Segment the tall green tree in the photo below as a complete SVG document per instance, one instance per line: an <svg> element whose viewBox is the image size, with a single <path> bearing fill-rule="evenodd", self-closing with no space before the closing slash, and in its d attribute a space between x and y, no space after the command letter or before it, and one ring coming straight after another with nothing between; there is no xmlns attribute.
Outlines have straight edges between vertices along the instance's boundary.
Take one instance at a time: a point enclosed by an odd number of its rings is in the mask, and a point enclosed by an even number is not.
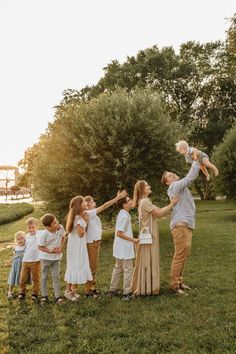
<svg viewBox="0 0 236 354"><path fill-rule="evenodd" d="M225 196L230 199L236 199L236 148L235 150L236 142L236 124L226 135L223 141L215 150L213 156L214 160L216 161L218 165L220 170L220 174L215 181L215 187L217 192Z"/></svg>
<svg viewBox="0 0 236 354"><path fill-rule="evenodd" d="M75 100L65 103L57 108L55 123L49 125L47 132L40 140L40 147L38 157L33 169L34 192L42 199L50 204L50 209L66 213L70 198L78 194L91 194L101 202L113 197L118 188L125 188L131 193L135 182L139 178L146 179L152 184L154 195L159 199L164 192L160 182L163 171L170 168L179 173L182 169L183 160L176 154L174 144L183 128L176 122L172 122L166 111L163 99L156 93L150 90L139 90L128 94L124 91L103 94L87 103Z"/></svg>

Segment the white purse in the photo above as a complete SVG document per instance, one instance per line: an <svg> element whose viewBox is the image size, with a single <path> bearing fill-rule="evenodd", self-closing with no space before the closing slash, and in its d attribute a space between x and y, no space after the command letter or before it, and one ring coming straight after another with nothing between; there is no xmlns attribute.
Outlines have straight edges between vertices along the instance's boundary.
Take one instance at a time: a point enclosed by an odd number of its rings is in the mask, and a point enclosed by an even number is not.
<svg viewBox="0 0 236 354"><path fill-rule="evenodd" d="M152 236L150 232L148 227L144 228L143 228L139 235L139 244L152 244Z"/></svg>
<svg viewBox="0 0 236 354"><path fill-rule="evenodd" d="M140 230L140 219L139 220L139 228L140 232L139 233L139 244L152 244L153 240L152 239L152 214L151 216L151 229L150 231L149 227L144 227ZM141 206L140 207L141 209Z"/></svg>

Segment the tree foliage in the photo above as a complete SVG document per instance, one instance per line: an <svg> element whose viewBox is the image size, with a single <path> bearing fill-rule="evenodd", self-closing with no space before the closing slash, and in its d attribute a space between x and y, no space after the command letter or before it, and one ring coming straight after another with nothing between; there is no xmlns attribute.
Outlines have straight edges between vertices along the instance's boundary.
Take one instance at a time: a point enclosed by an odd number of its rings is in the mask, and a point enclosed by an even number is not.
<svg viewBox="0 0 236 354"><path fill-rule="evenodd" d="M51 210L59 210L63 213L66 209L70 198L78 194L91 194L102 202L114 196L118 188L125 188L131 192L136 179L147 179L151 184L155 195L159 196L163 189L160 183L160 179L164 170L171 169L180 172L182 160L176 153L174 144L179 137L182 128L178 123L171 120L165 109L165 105L161 97L150 90L136 90L131 95L121 90L116 92L103 94L87 103L74 100L57 107L55 123L49 125L47 132L41 138L37 147L37 155L32 174L35 194L43 200L49 203Z"/></svg>
<svg viewBox="0 0 236 354"><path fill-rule="evenodd" d="M236 124L226 135L222 143L218 146L214 152L213 157L220 169L220 174L215 181L215 188L220 194L225 196L230 199L236 199L236 148L235 150L236 142Z"/></svg>

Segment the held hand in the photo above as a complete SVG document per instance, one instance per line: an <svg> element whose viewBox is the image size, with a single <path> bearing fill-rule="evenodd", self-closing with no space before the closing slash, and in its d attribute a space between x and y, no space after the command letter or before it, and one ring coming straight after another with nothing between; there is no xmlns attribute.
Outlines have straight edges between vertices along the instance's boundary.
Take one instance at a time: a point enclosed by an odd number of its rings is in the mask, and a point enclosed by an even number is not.
<svg viewBox="0 0 236 354"><path fill-rule="evenodd" d="M171 199L171 204L173 208L178 202L179 202L180 198L178 195L176 196Z"/></svg>
<svg viewBox="0 0 236 354"><path fill-rule="evenodd" d="M56 247L53 249L53 253L60 254L62 252L61 247Z"/></svg>
<svg viewBox="0 0 236 354"><path fill-rule="evenodd" d="M127 191L126 190L122 190L120 193L119 189L117 193L116 199L119 200L127 196Z"/></svg>
<svg viewBox="0 0 236 354"><path fill-rule="evenodd" d="M136 244L140 243L139 242L139 239L135 238L134 240L133 238L133 242Z"/></svg>

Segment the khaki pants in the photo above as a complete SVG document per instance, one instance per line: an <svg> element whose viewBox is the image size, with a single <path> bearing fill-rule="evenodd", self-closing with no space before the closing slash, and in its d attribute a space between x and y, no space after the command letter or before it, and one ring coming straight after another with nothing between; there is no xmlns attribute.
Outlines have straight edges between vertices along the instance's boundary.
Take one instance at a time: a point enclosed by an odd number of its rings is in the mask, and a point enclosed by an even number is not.
<svg viewBox="0 0 236 354"><path fill-rule="evenodd" d="M26 290L26 285L30 275L31 274L33 284L32 293L33 294L37 296L40 288L40 261L35 261L37 262L23 262L20 276L20 293L21 293L25 294Z"/></svg>
<svg viewBox="0 0 236 354"><path fill-rule="evenodd" d="M110 291L116 291L118 287L119 282L122 275L123 272L124 274L123 289L123 294L126 295L132 292L131 285L133 270L133 259L123 260L125 259L120 259L116 258L116 262L115 267L113 270L111 282L110 287Z"/></svg>
<svg viewBox="0 0 236 354"><path fill-rule="evenodd" d="M86 283L85 289L86 293L92 293L96 288L96 271L97 273L99 254L101 241L99 240L97 241L93 241L93 243L87 243L87 247L89 260L90 267L93 278L93 280Z"/></svg>
<svg viewBox="0 0 236 354"><path fill-rule="evenodd" d="M190 253L191 247L193 230L189 228L186 226L176 226L172 229L172 233L174 245L174 255L172 260L171 271L171 285L170 283L171 288L175 290L180 288L180 286L182 282L182 276L183 268Z"/></svg>

